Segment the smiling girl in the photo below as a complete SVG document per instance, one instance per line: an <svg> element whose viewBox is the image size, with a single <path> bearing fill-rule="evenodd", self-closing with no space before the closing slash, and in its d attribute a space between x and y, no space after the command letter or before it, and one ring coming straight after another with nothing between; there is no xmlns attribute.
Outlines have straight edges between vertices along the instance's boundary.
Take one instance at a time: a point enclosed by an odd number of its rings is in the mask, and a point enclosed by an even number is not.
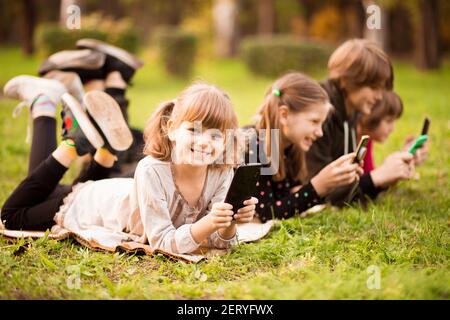
<svg viewBox="0 0 450 320"><path fill-rule="evenodd" d="M153 114L145 131L145 157L138 164L134 178L120 178L104 179L114 162L116 150L126 150L131 145L131 135L118 106L112 98L103 92L87 93L83 107L70 95L63 96L64 108L64 142L37 167L16 189L2 208L2 219L8 229L25 229L44 230L57 224L89 241L100 243L104 247L113 248L125 242L133 241L150 245L152 249L161 249L167 252L182 254L193 252L202 245L215 248L228 248L236 242L236 223L252 221L257 198L248 199L232 220L233 213L231 205L223 202L233 176L233 167L229 164L222 164L220 160L227 143L226 130L237 128L237 120L230 100L226 93L212 85L199 83L188 87L176 100L162 104ZM98 149L88 175L82 177L63 194L53 195L61 178L77 157ZM43 95L32 105L32 115L40 118L48 108L55 114L56 102ZM53 125L51 132L56 133ZM41 140L40 147L45 147Z"/></svg>
<svg viewBox="0 0 450 320"><path fill-rule="evenodd" d="M270 174L262 174L257 185L257 194L259 202L257 209L257 214L262 221L274 218L286 218L291 217L308 209L313 206L322 202L324 197L338 186L353 182L362 171L358 165L350 163L354 153L343 156L326 166L308 183L303 183L308 171L305 161L305 154L311 147L317 139L323 135L322 124L326 120L331 107L326 93L317 82L300 73L290 73L277 80L268 90L259 111L260 118L256 125L256 131L249 137L257 141L250 141L249 146L259 144L259 160L265 164L269 163L274 171ZM250 161L252 155L256 152L250 148L246 160Z"/></svg>

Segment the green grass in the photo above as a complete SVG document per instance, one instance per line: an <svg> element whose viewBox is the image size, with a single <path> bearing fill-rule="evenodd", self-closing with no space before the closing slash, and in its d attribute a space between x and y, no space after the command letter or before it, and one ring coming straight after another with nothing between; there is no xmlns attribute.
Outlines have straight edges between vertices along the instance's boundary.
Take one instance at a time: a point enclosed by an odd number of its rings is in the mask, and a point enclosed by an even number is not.
<svg viewBox="0 0 450 320"><path fill-rule="evenodd" d="M240 299L450 299L449 242L449 210L450 126L450 65L448 61L440 71L421 74L408 64L395 63L396 88L404 100L406 110L393 135L386 145L376 147L376 159L379 164L384 156L400 147L405 135L419 133L424 113L432 118L431 131L432 143L429 161L418 170L421 179L402 183L364 211L357 207L337 211L329 209L312 217L303 219L295 218L279 223L269 235L257 243L241 245L223 257L217 257L196 265L170 261L162 256L151 257L118 253L114 254L91 251L71 240L57 242L43 239L34 241L28 239L12 242L0 237L0 298L81 299L85 298L166 299L180 298L197 299L223 298ZM196 78L213 82L225 89L232 97L242 125L250 122L271 80L252 76L240 62L234 60L218 61L200 61L196 70ZM24 143L27 123L25 114L17 120L9 117L16 102L3 99L0 103L0 199L1 203L26 174L29 146ZM131 101L131 121L135 126L143 127L149 115L159 102L173 98L189 81L172 79L164 73L157 62L147 56L148 64L135 76L135 84L128 94ZM35 73L39 59L24 59L16 49L0 49L0 86L11 77L23 73ZM368 266L378 266L381 273L381 289L369 290L366 284L369 278ZM325 73L321 71L314 75L319 80Z"/></svg>

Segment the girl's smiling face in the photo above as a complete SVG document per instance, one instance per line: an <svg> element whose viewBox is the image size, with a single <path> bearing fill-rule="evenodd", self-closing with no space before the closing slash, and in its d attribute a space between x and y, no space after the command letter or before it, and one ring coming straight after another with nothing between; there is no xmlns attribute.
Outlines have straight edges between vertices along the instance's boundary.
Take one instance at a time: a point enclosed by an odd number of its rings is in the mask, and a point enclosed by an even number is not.
<svg viewBox="0 0 450 320"><path fill-rule="evenodd" d="M322 126L327 117L330 107L329 103L320 103L307 107L304 111L296 112L290 112L287 107L281 106L280 113L281 129L283 134L289 142L296 144L305 152L309 150L315 140L323 136Z"/></svg>
<svg viewBox="0 0 450 320"><path fill-rule="evenodd" d="M225 141L224 134L218 129L202 127L201 122L197 121L193 122L184 120L178 128L173 128L173 123L170 119L168 122L169 138L173 142L172 155L172 161L175 163L180 163L200 166L213 164L223 152Z"/></svg>

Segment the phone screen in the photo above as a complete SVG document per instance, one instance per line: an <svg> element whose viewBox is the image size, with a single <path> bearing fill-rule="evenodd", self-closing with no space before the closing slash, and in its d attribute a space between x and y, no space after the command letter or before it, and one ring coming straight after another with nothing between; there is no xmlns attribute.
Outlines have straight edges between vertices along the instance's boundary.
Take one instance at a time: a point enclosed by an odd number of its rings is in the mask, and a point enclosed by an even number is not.
<svg viewBox="0 0 450 320"><path fill-rule="evenodd" d="M254 163L252 164L248 164L242 165L237 168L230 186L225 199L225 203L230 203L233 207L233 211L236 213L238 209L244 206L243 202L249 199L255 195L256 189L256 185L259 179L260 173L260 169L262 165L258 163Z"/></svg>
<svg viewBox="0 0 450 320"><path fill-rule="evenodd" d="M428 133L430 123L430 119L428 118L429 117L425 118L422 129L421 135L427 135Z"/></svg>
<svg viewBox="0 0 450 320"><path fill-rule="evenodd" d="M360 163L364 158L367 151L367 145L369 141L369 136L367 135L363 135L361 138L361 139L356 150L356 155L353 161L353 163Z"/></svg>

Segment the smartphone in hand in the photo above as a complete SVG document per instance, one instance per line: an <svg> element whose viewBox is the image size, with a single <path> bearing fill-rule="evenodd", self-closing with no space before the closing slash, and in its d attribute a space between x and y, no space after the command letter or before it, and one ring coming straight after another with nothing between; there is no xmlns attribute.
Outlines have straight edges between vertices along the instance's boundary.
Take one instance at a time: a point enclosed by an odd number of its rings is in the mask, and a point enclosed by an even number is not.
<svg viewBox="0 0 450 320"><path fill-rule="evenodd" d="M411 147L410 146L409 153L413 155L414 155L415 152L422 147L424 143L428 140L428 135L421 135L416 139Z"/></svg>
<svg viewBox="0 0 450 320"><path fill-rule="evenodd" d="M429 128L431 120L430 122L430 120L427 116L424 120L423 126L422 128L421 135L427 135L428 133Z"/></svg>
<svg viewBox="0 0 450 320"><path fill-rule="evenodd" d="M356 155L354 159L353 158L353 163L361 163L365 156L367 151L367 145L370 139L371 138L367 135L363 135L360 140L356 150Z"/></svg>
<svg viewBox="0 0 450 320"><path fill-rule="evenodd" d="M255 195L256 191L256 185L259 179L260 171L262 164L258 163L251 163L247 164L241 165L236 169L233 179L229 188L224 202L232 205L234 213L236 214L238 209L244 207L243 202L249 199ZM233 217L234 220L234 214Z"/></svg>

